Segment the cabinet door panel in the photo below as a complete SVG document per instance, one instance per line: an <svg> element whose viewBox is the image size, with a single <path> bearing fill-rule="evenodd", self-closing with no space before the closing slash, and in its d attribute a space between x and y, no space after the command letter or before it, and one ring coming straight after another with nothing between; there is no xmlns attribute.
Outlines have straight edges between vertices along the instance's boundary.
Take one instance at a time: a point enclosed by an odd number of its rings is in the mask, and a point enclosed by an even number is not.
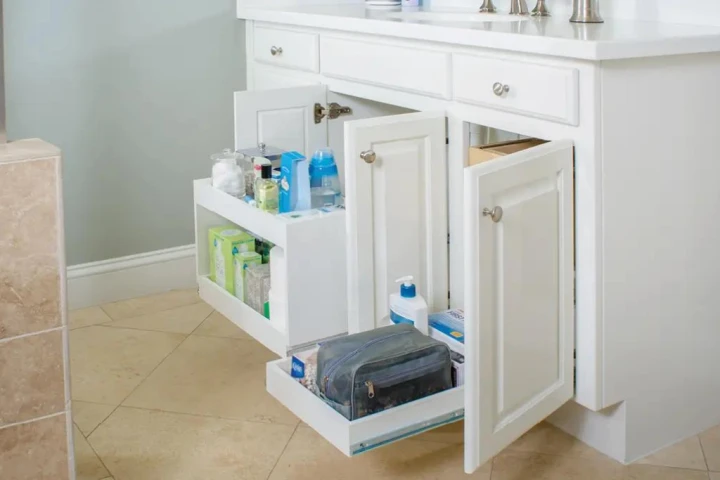
<svg viewBox="0 0 720 480"><path fill-rule="evenodd" d="M314 123L314 105L318 103L325 106L327 92L326 87L319 85L269 90L234 92L235 116L235 149L253 148L261 143L287 150L294 150L309 156L316 149L327 145L327 122Z"/></svg>
<svg viewBox="0 0 720 480"><path fill-rule="evenodd" d="M573 150L571 142L561 141L546 144L465 169L465 220L466 406L465 440L466 450L466 471L472 472L571 398L573 394L573 351L574 347L572 186ZM502 217L488 215L496 206L502 209Z"/></svg>
<svg viewBox="0 0 720 480"><path fill-rule="evenodd" d="M415 113L345 123L346 196L348 243L349 303L349 329L351 333L372 329L389 313L388 295L398 289L394 282L399 276L414 275L420 293L426 298L431 309L447 308L447 206L445 148L445 116L441 113ZM360 153L371 150L375 153L374 163L366 163Z"/></svg>

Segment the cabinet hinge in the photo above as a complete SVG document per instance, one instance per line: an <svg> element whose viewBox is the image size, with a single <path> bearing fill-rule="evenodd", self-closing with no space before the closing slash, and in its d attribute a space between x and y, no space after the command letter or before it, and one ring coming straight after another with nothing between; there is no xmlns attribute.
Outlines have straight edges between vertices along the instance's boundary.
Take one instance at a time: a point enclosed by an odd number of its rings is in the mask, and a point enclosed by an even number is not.
<svg viewBox="0 0 720 480"><path fill-rule="evenodd" d="M447 239L447 244L450 245L451 241L450 235L448 232Z"/></svg>
<svg viewBox="0 0 720 480"><path fill-rule="evenodd" d="M314 107L314 118L315 124L319 124L326 116L330 119L336 119L342 115L348 115L352 114L352 109L346 106L342 106L339 104L334 102L329 104L327 108L317 102Z"/></svg>

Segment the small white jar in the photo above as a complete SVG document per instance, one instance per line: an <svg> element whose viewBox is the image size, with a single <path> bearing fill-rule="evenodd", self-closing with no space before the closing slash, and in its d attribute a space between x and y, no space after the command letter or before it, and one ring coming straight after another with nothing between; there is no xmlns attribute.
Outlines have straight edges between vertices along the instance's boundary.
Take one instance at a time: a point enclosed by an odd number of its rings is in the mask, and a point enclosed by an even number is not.
<svg viewBox="0 0 720 480"><path fill-rule="evenodd" d="M243 198L245 195L245 179L242 168L237 161L237 155L230 149L226 149L220 153L210 156L213 162L212 173L212 186L236 198Z"/></svg>

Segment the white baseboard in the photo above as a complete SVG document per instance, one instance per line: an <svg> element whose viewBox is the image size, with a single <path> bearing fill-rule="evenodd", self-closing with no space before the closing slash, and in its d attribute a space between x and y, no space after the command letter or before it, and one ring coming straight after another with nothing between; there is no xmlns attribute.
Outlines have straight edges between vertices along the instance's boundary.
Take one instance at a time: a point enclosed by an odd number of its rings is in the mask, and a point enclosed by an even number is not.
<svg viewBox="0 0 720 480"><path fill-rule="evenodd" d="M189 245L113 259L72 266L67 268L68 288L68 308L72 310L177 289L193 288L197 286L195 258L195 245Z"/></svg>

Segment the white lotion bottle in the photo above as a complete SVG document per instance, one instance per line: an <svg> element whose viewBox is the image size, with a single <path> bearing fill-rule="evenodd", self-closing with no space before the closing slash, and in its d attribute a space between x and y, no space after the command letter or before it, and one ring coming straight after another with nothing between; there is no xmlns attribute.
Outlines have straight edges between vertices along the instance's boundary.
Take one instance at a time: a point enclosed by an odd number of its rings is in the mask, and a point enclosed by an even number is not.
<svg viewBox="0 0 720 480"><path fill-rule="evenodd" d="M390 315L390 320L392 324L406 323L414 325L423 334L428 335L428 306L424 298L416 292L416 287L412 275L396 279L396 283L401 283L400 292L391 294L389 299Z"/></svg>

